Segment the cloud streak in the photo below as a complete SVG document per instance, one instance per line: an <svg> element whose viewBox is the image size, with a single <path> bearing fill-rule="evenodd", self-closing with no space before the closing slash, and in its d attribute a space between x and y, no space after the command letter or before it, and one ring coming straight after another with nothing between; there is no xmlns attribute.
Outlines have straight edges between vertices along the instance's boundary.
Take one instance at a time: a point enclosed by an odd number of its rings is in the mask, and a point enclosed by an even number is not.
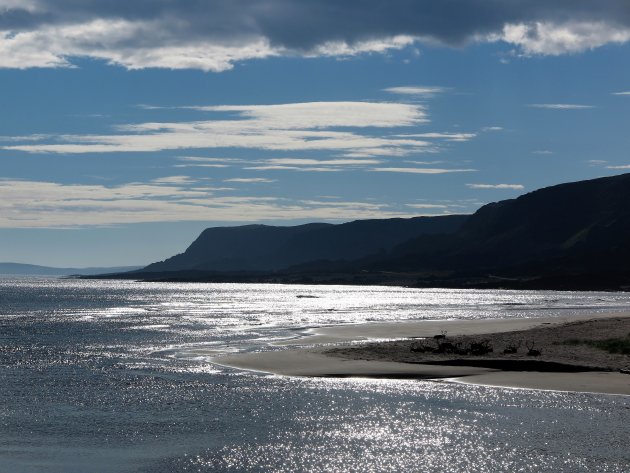
<svg viewBox="0 0 630 473"><path fill-rule="evenodd" d="M529 104L528 107L533 108L543 109L560 110L574 110L591 109L596 108L591 105L577 104L553 103L544 103L542 104Z"/></svg>
<svg viewBox="0 0 630 473"><path fill-rule="evenodd" d="M447 89L443 87L433 86L399 86L397 87L392 87L384 89L384 91L395 94L403 95L416 96L430 97L437 94L445 92Z"/></svg>
<svg viewBox="0 0 630 473"><path fill-rule="evenodd" d="M2 149L35 153L58 153L62 154L140 152L154 152L168 150L234 148L280 151L331 151L340 152L351 158L395 155L400 156L431 151L435 146L423 139L386 134L386 129L421 125L428 122L427 114L423 106L416 104L377 102L312 102L269 105L231 105L192 107L200 112L227 115L229 119L202 120L189 122L150 122L117 126L118 133L107 135L61 135L52 139L45 137L24 140L20 143L12 139ZM179 159L184 163L178 166L221 167L231 164L192 157Z"/></svg>
<svg viewBox="0 0 630 473"><path fill-rule="evenodd" d="M451 173L472 172L476 172L476 169L459 169L437 168L393 167L378 167L370 169L370 171L377 172L401 173L414 174L444 174Z"/></svg>
<svg viewBox="0 0 630 473"><path fill-rule="evenodd" d="M412 138L435 139L442 139L448 141L459 142L463 142L468 141L476 137L478 135L475 133L455 133L433 132L427 133L412 134L400 135L396 135L400 137Z"/></svg>
<svg viewBox="0 0 630 473"><path fill-rule="evenodd" d="M626 0L595 2L591 0L513 0L455 0L444 2L429 0L391 0L385 3L380 0L324 0L296 2L291 0L163 0L156 1L87 0L1 0L0 5L0 67L17 68L42 67L73 67L76 58L91 58L132 69L155 67L174 69L191 68L217 72L228 70L241 61L279 56L352 56L365 53L384 53L420 43L460 46L476 42L503 42L513 46L523 55L556 55L580 52L607 44L624 43L630 39L630 15Z"/></svg>
<svg viewBox="0 0 630 473"><path fill-rule="evenodd" d="M262 178L230 178L228 179L224 179L223 182L245 183L269 183L276 182L276 180L274 179Z"/></svg>
<svg viewBox="0 0 630 473"><path fill-rule="evenodd" d="M500 189L519 190L523 190L524 186L520 184L466 184L466 186L472 189Z"/></svg>
<svg viewBox="0 0 630 473"><path fill-rule="evenodd" d="M99 185L78 185L50 182L0 179L0 228L65 228L81 226L106 225L147 222L175 222L179 221L234 222L286 221L307 219L314 220L343 220L365 218L410 217L412 213L395 211L386 205L372 202L342 201L318 202L305 200L249 195L216 195L218 189L190 182L180 176L173 176L146 183L131 183L110 187ZM239 180L244 183L252 181Z"/></svg>

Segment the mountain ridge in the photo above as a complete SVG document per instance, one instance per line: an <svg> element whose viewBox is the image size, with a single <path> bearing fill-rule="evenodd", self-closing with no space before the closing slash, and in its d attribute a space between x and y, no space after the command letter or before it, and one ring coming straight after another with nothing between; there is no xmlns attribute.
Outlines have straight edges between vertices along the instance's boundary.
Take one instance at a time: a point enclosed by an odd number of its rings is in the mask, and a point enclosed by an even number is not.
<svg viewBox="0 0 630 473"><path fill-rule="evenodd" d="M581 252L584 258L597 252L608 257L608 251L616 249L625 259L630 239L630 181L630 173L616 176L562 184L536 190L513 199L487 204L478 210L447 241L431 242L421 239L408 241L395 248L389 262L382 267L401 269L405 266L438 269L493 269L524 265L559 258L574 260ZM401 264L395 264L392 260L398 260Z"/></svg>
<svg viewBox="0 0 630 473"><path fill-rule="evenodd" d="M354 260L384 251L389 251L398 244L420 234L450 233L460 227L468 217L456 215L447 216L360 220L339 224L314 223L295 226L248 225L232 227L212 227L203 231L184 252L162 261L143 268L141 272L184 271L276 271L309 261L321 259L334 260Z"/></svg>
<svg viewBox="0 0 630 473"><path fill-rule="evenodd" d="M589 289L630 290L630 196L630 173L556 185L536 190L512 199L486 204L471 215L356 221L338 225L316 224L295 227L226 227L239 230L207 229L184 253L165 261L179 261L186 253L193 266L182 268L150 265L142 270L119 277L175 281L326 283L345 284L391 284L424 287L490 287L546 289ZM260 258L249 265L222 266L201 264L192 248L203 249L217 232L248 231L248 228L285 235L281 241L275 241L273 248L263 241L247 255L257 254ZM229 242L235 255L244 248L242 240Z"/></svg>

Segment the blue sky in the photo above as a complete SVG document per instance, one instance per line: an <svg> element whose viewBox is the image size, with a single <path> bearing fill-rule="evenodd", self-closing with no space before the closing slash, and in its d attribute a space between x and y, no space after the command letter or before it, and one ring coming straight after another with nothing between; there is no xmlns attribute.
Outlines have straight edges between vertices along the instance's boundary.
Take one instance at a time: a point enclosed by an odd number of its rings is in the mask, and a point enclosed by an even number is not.
<svg viewBox="0 0 630 473"><path fill-rule="evenodd" d="M630 103L630 11L621 0L593 10L591 2L536 2L452 1L446 9L424 1L354 2L259 0L229 2L86 2L0 0L0 219L0 260L61 266L144 264L181 252L206 226L252 223L282 224L473 212L485 203L514 197L551 184L622 173L630 170L628 114Z"/></svg>

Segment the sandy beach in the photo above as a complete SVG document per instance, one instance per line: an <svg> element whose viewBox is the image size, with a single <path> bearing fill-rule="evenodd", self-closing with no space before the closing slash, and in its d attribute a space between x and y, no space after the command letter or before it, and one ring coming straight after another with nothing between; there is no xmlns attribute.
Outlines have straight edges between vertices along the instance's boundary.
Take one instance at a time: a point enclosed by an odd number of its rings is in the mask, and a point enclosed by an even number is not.
<svg viewBox="0 0 630 473"><path fill-rule="evenodd" d="M303 337L278 344L292 347L270 351L222 356L214 358L215 363L236 368L293 376L411 378L523 388L630 395L630 355L612 353L592 345L597 341L628 337L630 333L630 313L619 313L531 319L454 320L351 325L314 329ZM470 347L480 345L493 348L488 354L470 353ZM454 348L442 353L434 353L442 342ZM509 347L516 348L516 353L503 353ZM541 353L532 357L528 347Z"/></svg>

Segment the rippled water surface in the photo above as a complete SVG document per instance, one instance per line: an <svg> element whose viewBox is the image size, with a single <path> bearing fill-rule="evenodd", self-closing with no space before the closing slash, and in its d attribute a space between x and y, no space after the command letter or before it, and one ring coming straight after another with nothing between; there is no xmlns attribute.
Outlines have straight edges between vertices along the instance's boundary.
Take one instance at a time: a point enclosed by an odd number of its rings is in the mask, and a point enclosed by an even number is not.
<svg viewBox="0 0 630 473"><path fill-rule="evenodd" d="M200 347L218 353L267 349L269 342L298 337L308 328L331 324L443 318L531 317L630 310L628 294L509 291L418 290L376 287L137 283L126 281L91 281L4 278L0 280L0 472L253 471L320 471L324 472L413 471L593 471L630 472L630 397L511 389L415 381L388 380L283 378L214 366L208 358L188 355Z"/></svg>

